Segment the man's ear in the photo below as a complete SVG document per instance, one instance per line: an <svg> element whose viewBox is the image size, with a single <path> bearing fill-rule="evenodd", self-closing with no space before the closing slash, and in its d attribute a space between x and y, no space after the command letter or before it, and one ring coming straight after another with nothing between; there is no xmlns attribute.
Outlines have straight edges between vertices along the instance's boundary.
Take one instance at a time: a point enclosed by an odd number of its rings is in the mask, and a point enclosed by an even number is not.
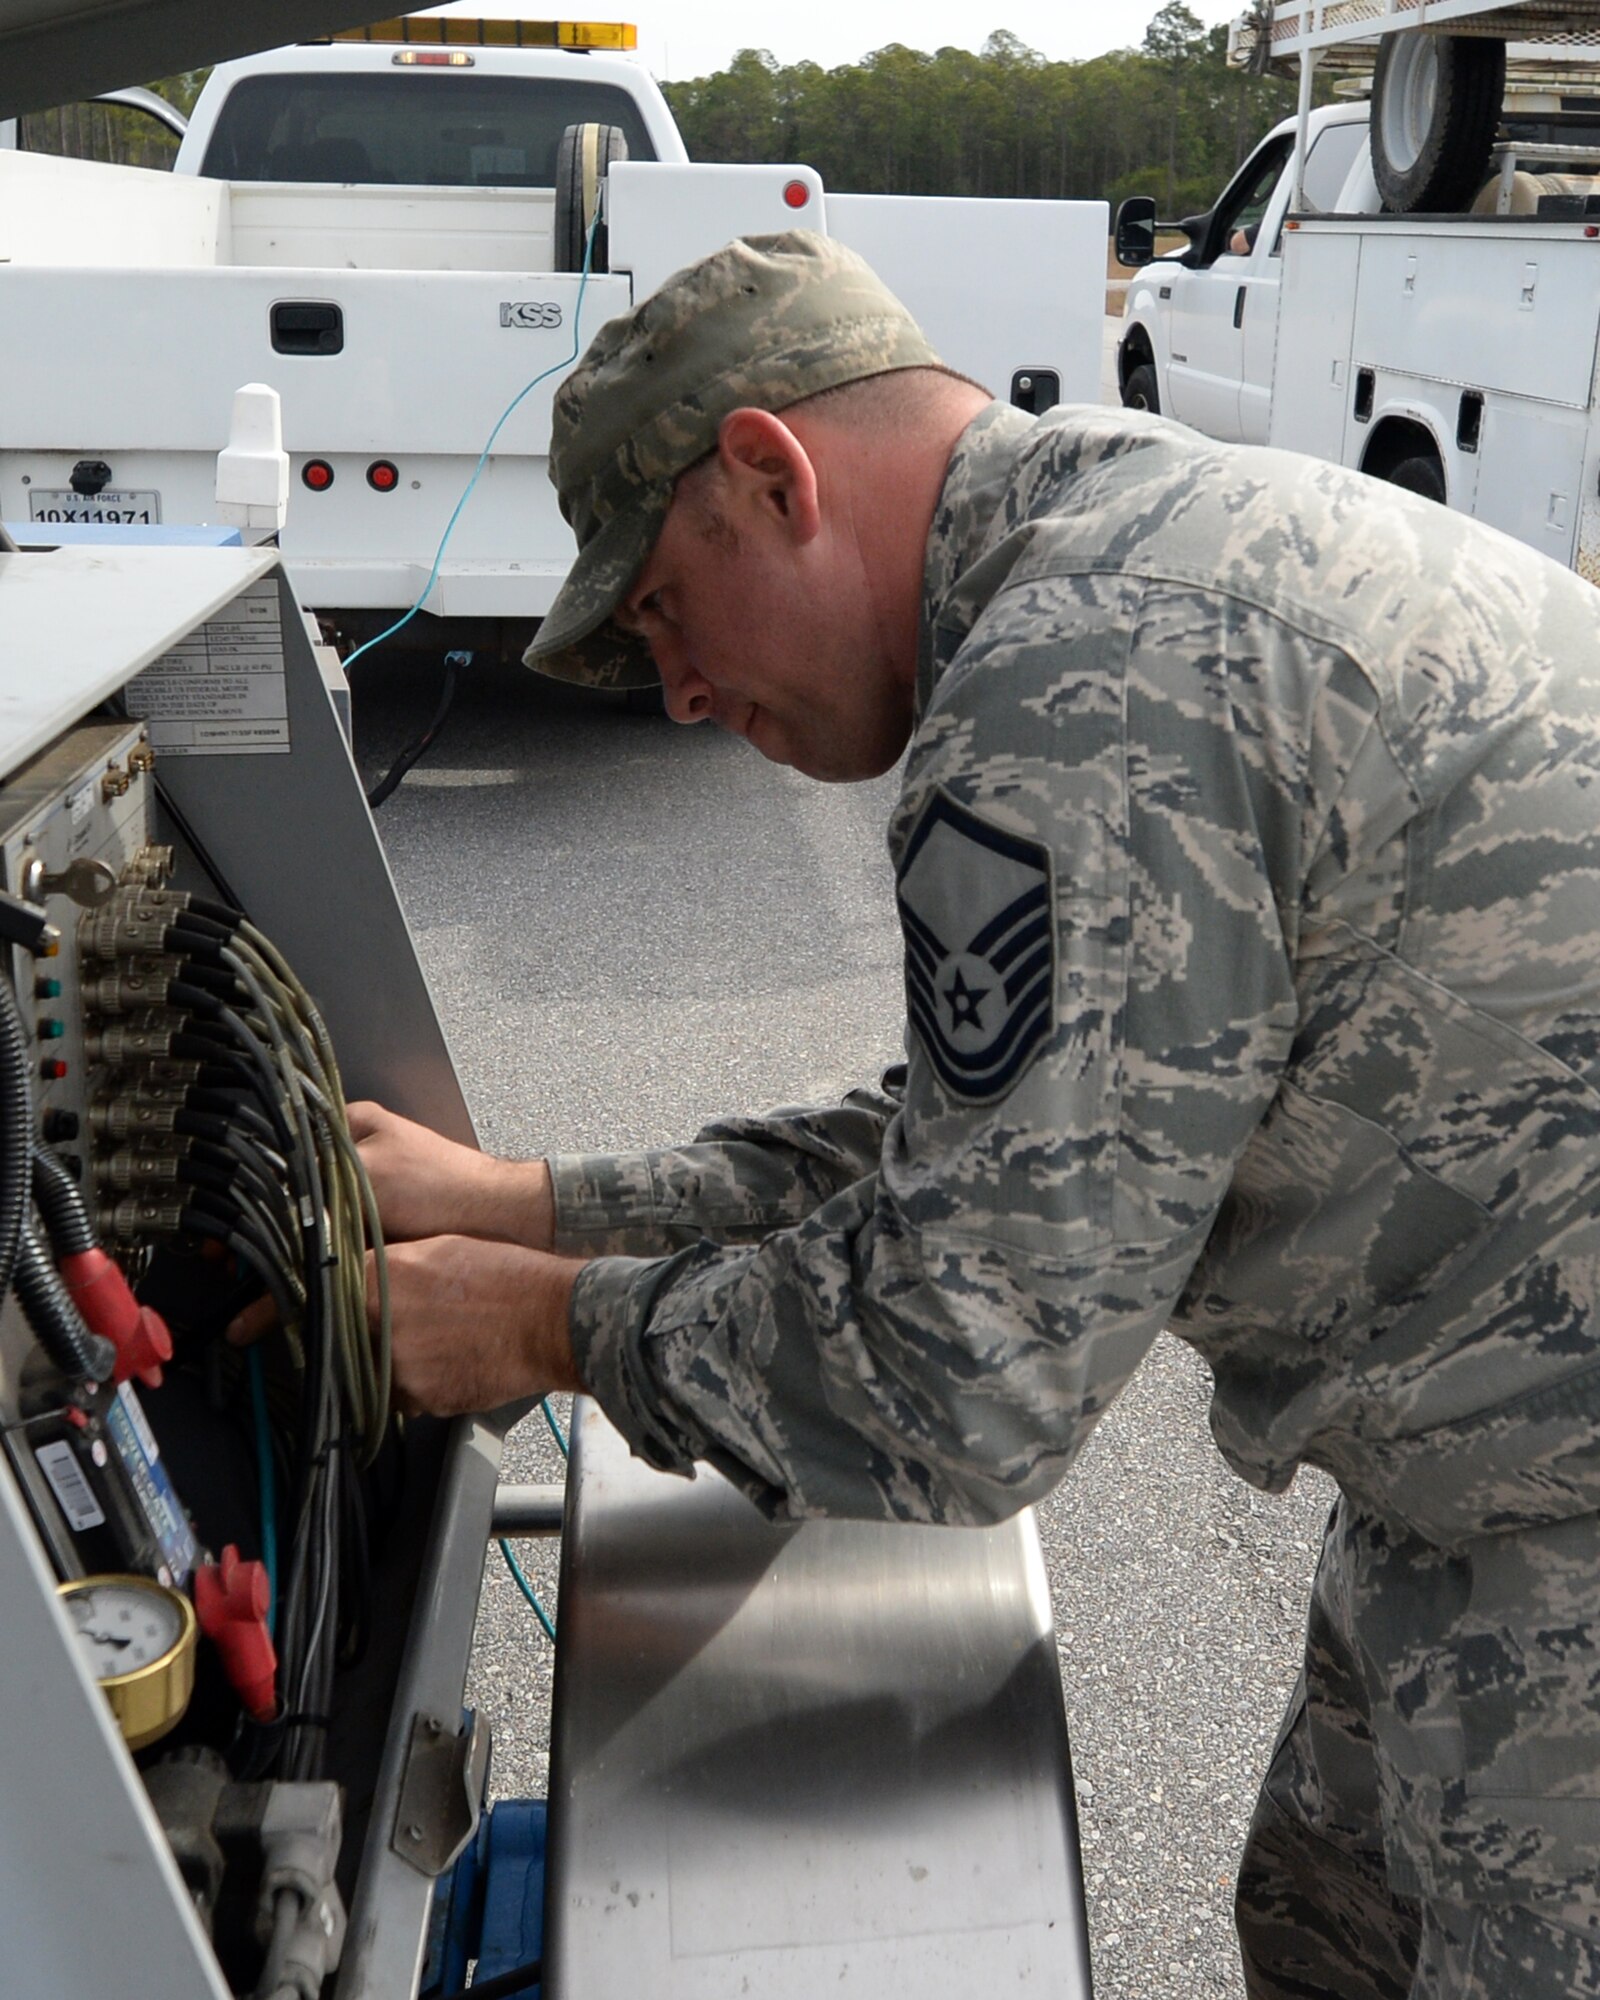
<svg viewBox="0 0 1600 2000"><path fill-rule="evenodd" d="M780 417L756 407L743 407L730 412L719 425L717 453L729 494L737 505L781 526L790 538L807 543L818 533L821 524L816 470L804 446Z"/></svg>

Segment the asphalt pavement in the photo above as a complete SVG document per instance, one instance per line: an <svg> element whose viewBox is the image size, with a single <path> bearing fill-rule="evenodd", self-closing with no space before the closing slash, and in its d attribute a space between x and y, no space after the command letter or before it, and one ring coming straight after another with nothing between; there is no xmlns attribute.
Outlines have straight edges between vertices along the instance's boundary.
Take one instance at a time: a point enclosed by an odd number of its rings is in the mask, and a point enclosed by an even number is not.
<svg viewBox="0 0 1600 2000"><path fill-rule="evenodd" d="M379 814L379 824L484 1145L506 1153L673 1142L718 1113L829 1100L896 1057L901 1031L901 958L882 832L894 782L824 789L765 763L744 745L541 683L517 670L473 669L436 744ZM1296 1670L1306 1590L1332 1489L1304 1474L1288 1496L1268 1500L1232 1478L1208 1439L1205 1371L1164 1335L1065 1483L1040 1509L1078 1789L1098 2000L1176 2000L1243 1993L1230 1919L1233 1875L1254 1792ZM546 1789L552 1649L491 1548L468 1695L494 1722L496 1796L538 1796ZM376 655L356 667L356 751L370 779L432 710L438 664ZM561 1461L537 1417L511 1437L504 1477L554 1480ZM518 1556L559 1623L555 1544L520 1544Z"/></svg>

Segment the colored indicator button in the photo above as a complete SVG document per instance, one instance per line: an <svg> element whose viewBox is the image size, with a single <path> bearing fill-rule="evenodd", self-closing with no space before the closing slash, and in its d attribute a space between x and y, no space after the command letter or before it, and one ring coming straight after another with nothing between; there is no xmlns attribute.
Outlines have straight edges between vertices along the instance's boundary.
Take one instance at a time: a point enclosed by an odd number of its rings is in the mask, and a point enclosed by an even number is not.
<svg viewBox="0 0 1600 2000"><path fill-rule="evenodd" d="M36 950L35 956L43 958L53 958L59 955L60 949L60 936L51 934L45 937Z"/></svg>
<svg viewBox="0 0 1600 2000"><path fill-rule="evenodd" d="M333 466L323 459L317 458L306 461L301 474L303 483L311 490L320 492L328 489L334 482L335 476Z"/></svg>
<svg viewBox="0 0 1600 2000"><path fill-rule="evenodd" d="M35 994L38 999L57 999L62 993L62 984L59 979L52 977L39 977L35 983Z"/></svg>
<svg viewBox="0 0 1600 2000"><path fill-rule="evenodd" d="M385 459L381 459L371 463L367 469L366 476L368 484L376 491L387 492L395 490L399 484L400 474L394 463Z"/></svg>
<svg viewBox="0 0 1600 2000"><path fill-rule="evenodd" d="M37 1023L37 1035L42 1040L51 1040L63 1038L65 1031L65 1024L61 1019L53 1017L43 1017Z"/></svg>
<svg viewBox="0 0 1600 2000"><path fill-rule="evenodd" d="M48 1058L40 1063L40 1074L45 1082L63 1080L68 1074L68 1065L64 1060L57 1058Z"/></svg>
<svg viewBox="0 0 1600 2000"><path fill-rule="evenodd" d="M797 210L806 206L810 198L810 190L806 183L798 180L792 180L785 184L783 191L783 201L789 208Z"/></svg>

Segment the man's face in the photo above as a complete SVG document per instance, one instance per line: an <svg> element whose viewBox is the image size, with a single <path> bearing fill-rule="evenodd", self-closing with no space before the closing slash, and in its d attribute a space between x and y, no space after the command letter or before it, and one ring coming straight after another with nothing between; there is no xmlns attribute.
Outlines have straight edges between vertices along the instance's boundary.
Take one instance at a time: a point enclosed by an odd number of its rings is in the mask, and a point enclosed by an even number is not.
<svg viewBox="0 0 1600 2000"><path fill-rule="evenodd" d="M896 670L878 630L871 586L854 536L796 494L783 471L735 468L731 477L713 463L683 479L655 546L617 611L617 621L645 637L661 676L668 713L679 723L711 721L743 737L765 756L823 781L854 781L879 775L896 761L910 735L910 676Z"/></svg>

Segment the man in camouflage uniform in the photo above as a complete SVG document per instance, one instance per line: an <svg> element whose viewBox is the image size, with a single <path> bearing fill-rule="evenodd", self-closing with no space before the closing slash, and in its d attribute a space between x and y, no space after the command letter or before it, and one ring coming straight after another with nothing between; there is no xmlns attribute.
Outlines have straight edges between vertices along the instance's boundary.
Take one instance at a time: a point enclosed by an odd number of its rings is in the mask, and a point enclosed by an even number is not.
<svg viewBox="0 0 1600 2000"><path fill-rule="evenodd" d="M1240 1878L1239 1921L1251 1994L1428 2000L1600 1993L1600 720L1600 598L1564 570L1458 516L1321 463L1223 446L1134 413L1072 408L1034 421L944 374L901 309L847 252L802 234L730 247L603 330L558 399L551 466L582 551L530 661L577 678L653 679L680 719L714 718L818 776L860 776L910 752L889 835L906 946L907 1063L839 1107L724 1123L677 1150L512 1166L464 1154L369 1106L357 1118L397 1248L396 1375L408 1404L448 1411L582 1381L641 1454L675 1472L707 1459L771 1512L969 1523L999 1518L1050 1490L1164 1323L1212 1367L1216 1440L1245 1479L1281 1491L1301 1462L1326 1467L1342 1486L1315 1588L1304 1676L1264 1787Z"/></svg>

